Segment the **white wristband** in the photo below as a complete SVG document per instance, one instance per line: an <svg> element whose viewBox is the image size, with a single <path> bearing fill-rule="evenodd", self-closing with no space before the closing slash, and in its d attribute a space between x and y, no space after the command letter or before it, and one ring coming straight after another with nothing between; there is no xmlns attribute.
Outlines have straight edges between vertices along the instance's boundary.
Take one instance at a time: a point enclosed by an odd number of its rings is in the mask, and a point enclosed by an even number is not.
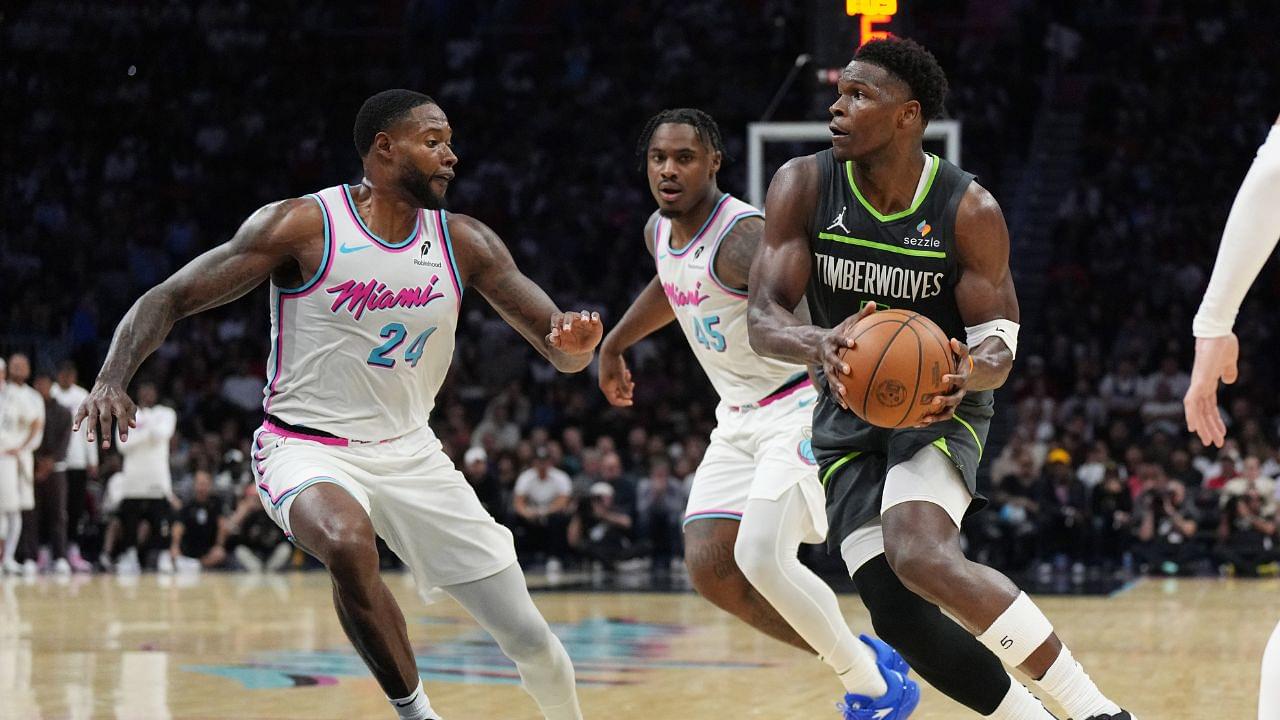
<svg viewBox="0 0 1280 720"><path fill-rule="evenodd" d="M966 326L966 343L970 348L974 348L989 337L998 337L1004 342L1014 356L1016 357L1019 328L1020 324L1004 318L999 318L973 326Z"/></svg>

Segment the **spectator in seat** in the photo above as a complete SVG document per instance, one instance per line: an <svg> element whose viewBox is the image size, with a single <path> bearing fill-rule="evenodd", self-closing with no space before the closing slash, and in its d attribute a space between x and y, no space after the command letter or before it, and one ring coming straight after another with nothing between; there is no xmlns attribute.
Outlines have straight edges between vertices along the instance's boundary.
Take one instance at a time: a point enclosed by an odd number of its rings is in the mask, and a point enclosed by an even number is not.
<svg viewBox="0 0 1280 720"><path fill-rule="evenodd" d="M589 488L587 499L580 503L568 527L568 543L573 550L582 556L601 563L606 571L613 571L615 563L635 557L636 551L630 536L633 518L613 506L614 489L610 484L600 481Z"/></svg>
<svg viewBox="0 0 1280 720"><path fill-rule="evenodd" d="M1259 497L1268 500L1274 496L1276 489L1276 480L1263 474L1259 458L1255 456L1246 456L1242 462L1239 475L1225 483L1222 489L1224 506L1230 498L1246 495L1251 490L1256 490ZM1263 504L1270 505L1269 501Z"/></svg>
<svg viewBox="0 0 1280 720"><path fill-rule="evenodd" d="M1251 488L1243 493L1228 498L1227 507L1221 517L1218 529L1218 544L1213 555L1222 573L1256 577L1261 569L1266 569L1275 575L1277 555L1277 525L1274 515L1267 511L1263 496L1255 489Z"/></svg>
<svg viewBox="0 0 1280 720"><path fill-rule="evenodd" d="M207 470L196 470L193 480L193 496L176 514L171 533L171 543L168 553L160 556L157 567L162 572L197 572L203 569L223 568L227 559L226 545L227 529L223 500L213 494L213 478Z"/></svg>
<svg viewBox="0 0 1280 720"><path fill-rule="evenodd" d="M1041 511L1037 489L1037 477L1034 471L1034 462L1028 452L1019 456L1016 472L1006 476L999 481L993 494L993 503L996 508L996 540L993 544L1002 552L1003 566L1015 570L1025 569L1039 556L1038 539Z"/></svg>
<svg viewBox="0 0 1280 720"><path fill-rule="evenodd" d="M1119 475L1117 468L1112 464L1106 468L1102 481L1092 492L1090 512L1092 561L1099 564L1108 571L1115 568L1120 563L1132 537L1133 497Z"/></svg>
<svg viewBox="0 0 1280 720"><path fill-rule="evenodd" d="M1143 571L1158 571L1166 575L1189 574L1192 565L1206 556L1205 551L1195 539L1199 518L1198 512L1188 499L1183 485L1176 481L1169 481L1157 466L1148 466L1147 489L1138 500L1135 519L1137 543L1133 546L1133 553Z"/></svg>
<svg viewBox="0 0 1280 720"><path fill-rule="evenodd" d="M251 572L276 572L286 568L293 556L293 547L266 513L255 485L251 483L246 485L234 511L226 521L227 545L233 548L232 555L239 566Z"/></svg>
<svg viewBox="0 0 1280 720"><path fill-rule="evenodd" d="M572 482L568 475L552 465L550 450L541 444L535 449L533 465L520 474L516 481L514 491L514 506L518 545L523 557L530 561L546 558L548 572L559 571L566 553L566 535L569 516Z"/></svg>
<svg viewBox="0 0 1280 720"><path fill-rule="evenodd" d="M1055 559L1069 559L1073 564L1073 572L1082 573L1086 544L1087 516L1088 512L1086 487L1074 476L1070 454L1062 448L1056 448L1048 454L1044 477L1041 482L1039 499L1043 550L1047 557Z"/></svg>
<svg viewBox="0 0 1280 720"><path fill-rule="evenodd" d="M480 447L472 447L464 453L463 475L475 491L483 507L499 522L505 522L506 517L505 505L502 490L497 477L489 468L487 451Z"/></svg>
<svg viewBox="0 0 1280 720"><path fill-rule="evenodd" d="M637 491L637 518L640 537L652 550L654 569L663 570L683 554L682 537L682 519L687 500L682 483L672 477L670 463L665 457L657 456L648 459L649 475L640 482Z"/></svg>
<svg viewBox="0 0 1280 720"><path fill-rule="evenodd" d="M611 485L614 489L613 506L635 518L637 510L637 486L635 481L624 473L623 466L620 456L615 451L607 451L602 455L600 467L601 480Z"/></svg>

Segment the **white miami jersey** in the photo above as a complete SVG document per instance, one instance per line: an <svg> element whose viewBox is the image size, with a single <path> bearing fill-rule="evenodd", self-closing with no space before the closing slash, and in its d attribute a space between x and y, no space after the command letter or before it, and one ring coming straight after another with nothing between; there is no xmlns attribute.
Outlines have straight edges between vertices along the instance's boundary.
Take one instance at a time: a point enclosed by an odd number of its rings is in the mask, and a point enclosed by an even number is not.
<svg viewBox="0 0 1280 720"><path fill-rule="evenodd" d="M372 234L358 214L348 186L339 185L308 196L322 207L325 225L325 248L321 264L314 276L297 288L270 287L272 345L267 367L264 407L267 414L289 424L319 430L347 439L369 441L394 438L427 425L436 394L445 377L452 358L461 292L444 211L419 211L415 226L407 238L389 241Z"/></svg>
<svg viewBox="0 0 1280 720"><path fill-rule="evenodd" d="M723 402L736 406L756 403L807 372L804 367L761 356L749 346L747 321L747 294L723 284L715 274L714 261L723 239L741 219L763 216L758 209L726 193L720 199L701 229L687 245L676 250L670 246L671 222L659 216L654 228L654 246L658 275L678 322L697 358Z"/></svg>

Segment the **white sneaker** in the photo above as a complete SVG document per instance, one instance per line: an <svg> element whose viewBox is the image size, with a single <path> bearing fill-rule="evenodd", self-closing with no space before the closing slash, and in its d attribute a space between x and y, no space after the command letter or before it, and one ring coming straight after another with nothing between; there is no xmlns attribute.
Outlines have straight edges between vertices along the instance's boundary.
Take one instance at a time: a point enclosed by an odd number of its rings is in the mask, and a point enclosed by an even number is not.
<svg viewBox="0 0 1280 720"><path fill-rule="evenodd" d="M39 572L39 568L37 562L34 560L28 559L23 563L22 570L23 575L27 577L35 577Z"/></svg>
<svg viewBox="0 0 1280 720"><path fill-rule="evenodd" d="M157 571L161 574L173 574L175 570L173 557L167 552L161 552L158 557L157 562Z"/></svg>
<svg viewBox="0 0 1280 720"><path fill-rule="evenodd" d="M118 558L115 568L115 572L120 575L136 575L141 572L141 568L136 549L131 548Z"/></svg>
<svg viewBox="0 0 1280 720"><path fill-rule="evenodd" d="M0 564L0 573L12 575L20 575L23 570L22 566L12 560L5 560L1 566Z"/></svg>
<svg viewBox="0 0 1280 720"><path fill-rule="evenodd" d="M71 575L72 569L69 561L65 558L60 558L53 563L53 571L55 575L64 577Z"/></svg>
<svg viewBox="0 0 1280 720"><path fill-rule="evenodd" d="M264 564L248 547L241 545L234 550L233 554L235 558L244 569L252 573L261 573L264 569Z"/></svg>
<svg viewBox="0 0 1280 720"><path fill-rule="evenodd" d="M559 584L562 578L563 567L561 561L556 558L550 558L547 562L545 568L545 578L548 583L554 585Z"/></svg>
<svg viewBox="0 0 1280 720"><path fill-rule="evenodd" d="M278 572L287 568L293 556L293 547L291 543L283 542L277 546L268 559L265 566L266 570L270 572Z"/></svg>

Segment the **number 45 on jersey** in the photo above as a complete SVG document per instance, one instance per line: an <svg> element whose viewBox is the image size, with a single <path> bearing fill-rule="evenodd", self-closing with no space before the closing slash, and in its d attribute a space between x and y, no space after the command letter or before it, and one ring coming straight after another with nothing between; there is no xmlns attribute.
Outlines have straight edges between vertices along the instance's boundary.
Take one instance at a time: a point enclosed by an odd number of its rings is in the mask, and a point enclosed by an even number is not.
<svg viewBox="0 0 1280 720"><path fill-rule="evenodd" d="M709 350L717 352L725 352L727 343L725 336L714 328L720 323L720 317L716 316L705 316L694 319L694 325L695 337L700 344Z"/></svg>

